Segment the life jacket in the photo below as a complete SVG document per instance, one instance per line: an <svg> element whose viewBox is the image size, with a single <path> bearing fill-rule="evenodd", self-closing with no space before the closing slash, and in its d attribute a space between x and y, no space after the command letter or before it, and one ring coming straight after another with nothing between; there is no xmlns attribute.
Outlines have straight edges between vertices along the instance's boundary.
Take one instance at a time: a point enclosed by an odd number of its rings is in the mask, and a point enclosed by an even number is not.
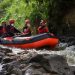
<svg viewBox="0 0 75 75"><path fill-rule="evenodd" d="M10 26L10 31L15 32L14 30L16 29L12 26Z"/></svg>
<svg viewBox="0 0 75 75"><path fill-rule="evenodd" d="M7 28L7 32L18 33L19 33L21 32L14 27L15 26L8 25Z"/></svg>
<svg viewBox="0 0 75 75"><path fill-rule="evenodd" d="M28 28L27 26L23 28L23 34L27 34L31 35L31 31L29 27Z"/></svg>
<svg viewBox="0 0 75 75"><path fill-rule="evenodd" d="M39 34L43 33L47 33L48 32L48 28L45 26L39 26L38 31Z"/></svg>
<svg viewBox="0 0 75 75"><path fill-rule="evenodd" d="M7 27L3 27L3 33L7 33L6 28Z"/></svg>
<svg viewBox="0 0 75 75"><path fill-rule="evenodd" d="M6 35L7 33L7 31L6 26L0 26L0 37L2 37Z"/></svg>

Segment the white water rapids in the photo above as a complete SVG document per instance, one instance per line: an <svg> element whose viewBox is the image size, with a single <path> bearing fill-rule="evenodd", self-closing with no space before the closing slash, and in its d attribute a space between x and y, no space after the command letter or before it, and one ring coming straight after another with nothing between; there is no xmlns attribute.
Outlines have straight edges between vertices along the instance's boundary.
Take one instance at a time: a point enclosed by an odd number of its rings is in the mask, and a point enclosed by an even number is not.
<svg viewBox="0 0 75 75"><path fill-rule="evenodd" d="M43 54L56 54L60 55L65 56L69 65L74 66L75 66L75 46L74 45L67 47L67 43L60 43L58 47L59 47L59 50L58 51L50 50L43 49L43 50L29 49L28 51L31 53L36 52L34 53ZM14 54L15 53L16 54L21 52L25 50L21 49L15 48L4 47L6 46L0 46L2 48L7 48L12 50ZM0 71L2 67L2 66L0 63ZM55 48L55 50L56 50L56 49Z"/></svg>

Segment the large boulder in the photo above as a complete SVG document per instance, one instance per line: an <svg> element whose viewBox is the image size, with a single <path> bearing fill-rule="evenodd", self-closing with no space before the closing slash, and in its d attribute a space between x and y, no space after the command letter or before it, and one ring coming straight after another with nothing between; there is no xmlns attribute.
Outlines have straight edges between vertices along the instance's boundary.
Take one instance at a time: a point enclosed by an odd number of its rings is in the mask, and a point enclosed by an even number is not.
<svg viewBox="0 0 75 75"><path fill-rule="evenodd" d="M29 62L29 66L32 62L32 65L28 67L29 68L25 71L25 75L27 74L31 75L35 75L36 72L38 75L48 74L51 75L49 74L58 75L71 75L70 69L68 65L65 57L57 55L52 55L46 54L40 55L41 54L37 55L36 56L31 58ZM40 65L38 66L39 68L37 71L37 63ZM35 61L35 65L34 63ZM40 70L39 71L39 69L40 69Z"/></svg>
<svg viewBox="0 0 75 75"><path fill-rule="evenodd" d="M69 67L69 65L67 63L66 57L58 55L52 54L37 54L33 55L32 53L31 57L27 57L26 60L23 56L24 59L22 61L22 58L18 60L14 60L13 62L8 63L3 66L3 68L2 72L3 72L7 75L14 75L12 74L17 75L75 75L75 71L73 68L73 71L71 67ZM9 60L8 58L7 60ZM26 55L25 56L26 58Z"/></svg>

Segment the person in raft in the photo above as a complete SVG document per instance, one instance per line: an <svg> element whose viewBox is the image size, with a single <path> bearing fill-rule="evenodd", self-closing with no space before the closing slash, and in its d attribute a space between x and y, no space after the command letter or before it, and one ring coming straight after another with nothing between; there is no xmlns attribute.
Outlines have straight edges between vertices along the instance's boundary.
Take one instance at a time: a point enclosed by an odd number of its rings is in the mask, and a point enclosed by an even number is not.
<svg viewBox="0 0 75 75"><path fill-rule="evenodd" d="M41 20L40 25L40 27L39 25L37 32L38 30L38 34L46 33L49 32L48 28L46 24L47 24L45 20Z"/></svg>
<svg viewBox="0 0 75 75"><path fill-rule="evenodd" d="M13 36L18 33L21 33L19 30L14 27L15 20L11 19L10 21L9 19L9 24L7 26L7 33L11 36Z"/></svg>
<svg viewBox="0 0 75 75"><path fill-rule="evenodd" d="M4 20L1 24L0 29L0 37L5 37L7 35L6 26L7 26L5 21Z"/></svg>
<svg viewBox="0 0 75 75"><path fill-rule="evenodd" d="M30 24L30 20L28 19L26 20L25 21L25 27L24 25L22 34L25 36L31 36L31 31Z"/></svg>

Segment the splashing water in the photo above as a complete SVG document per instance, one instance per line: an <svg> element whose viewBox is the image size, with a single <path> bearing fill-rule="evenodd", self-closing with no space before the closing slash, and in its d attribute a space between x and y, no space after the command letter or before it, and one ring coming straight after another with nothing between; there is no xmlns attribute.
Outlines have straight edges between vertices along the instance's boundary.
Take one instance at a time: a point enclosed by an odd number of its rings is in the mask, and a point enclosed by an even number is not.
<svg viewBox="0 0 75 75"><path fill-rule="evenodd" d="M0 64L0 73L1 71L3 66L4 65Z"/></svg>
<svg viewBox="0 0 75 75"><path fill-rule="evenodd" d="M13 48L9 47L1 45L0 45L0 47L5 49L6 48L10 49L10 51L11 49L13 53L15 54L25 51L23 49L12 47Z"/></svg>
<svg viewBox="0 0 75 75"><path fill-rule="evenodd" d="M58 47L60 47L58 48L61 50L57 51L52 50L54 51L50 50L45 50L47 49L40 50L32 49L26 50L30 53L33 53L34 52L38 54L55 54L65 56L67 59L68 64L74 66L75 66L75 46L73 45L74 46L69 46L68 48L67 43L60 43ZM15 54L25 51L24 49L17 48L13 48L2 46L0 46L0 47L5 48L11 49L14 54Z"/></svg>

